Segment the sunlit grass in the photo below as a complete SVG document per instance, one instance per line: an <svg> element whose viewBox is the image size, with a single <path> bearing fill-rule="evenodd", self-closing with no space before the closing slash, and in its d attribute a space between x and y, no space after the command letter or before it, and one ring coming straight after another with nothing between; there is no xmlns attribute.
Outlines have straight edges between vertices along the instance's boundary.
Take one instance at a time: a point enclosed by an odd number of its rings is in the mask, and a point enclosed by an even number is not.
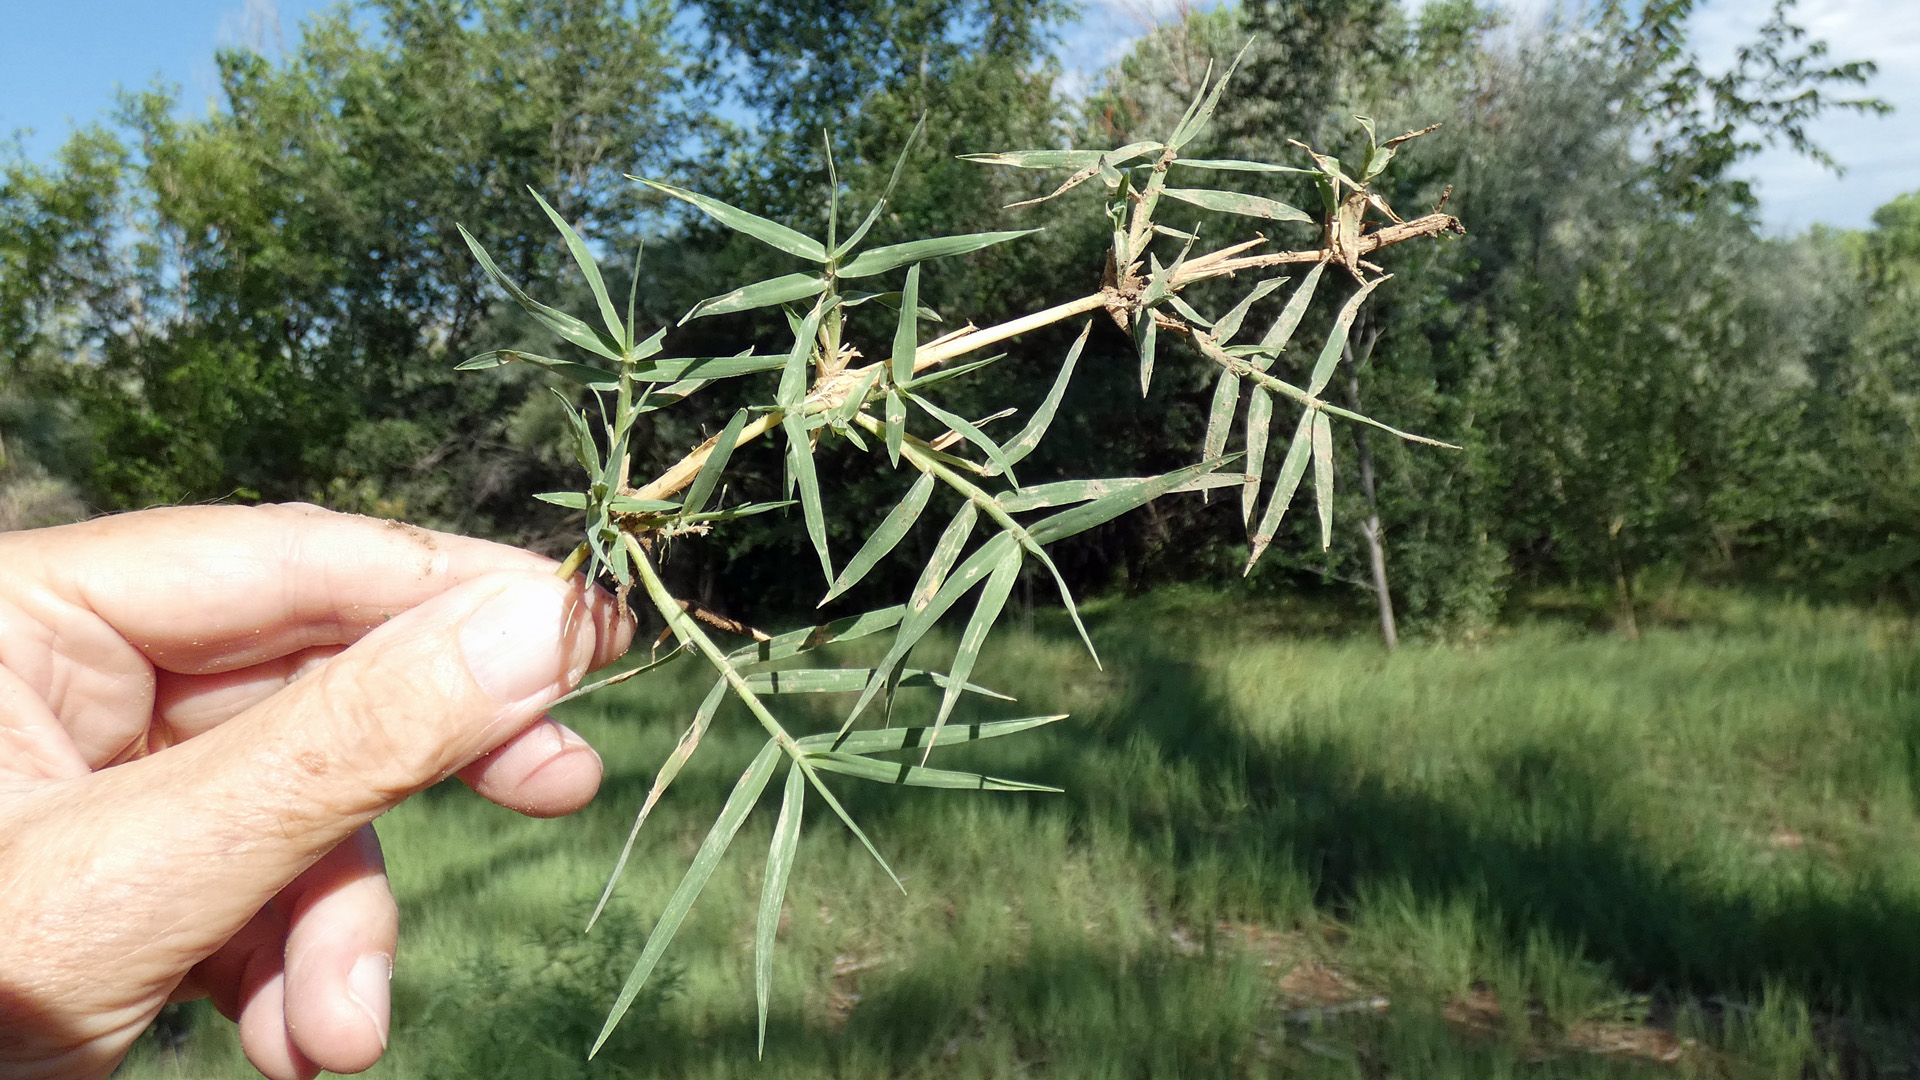
<svg viewBox="0 0 1920 1080"><path fill-rule="evenodd" d="M1470 648L1415 644L1390 657L1369 640L1289 635L1304 618L1285 606L1232 605L1203 594L1170 593L1089 611L1107 670L1094 669L1062 621L1041 614L1035 633L1002 632L975 677L1021 697L1018 706L968 704L961 720L1072 709L1075 719L1041 733L952 752L947 763L1066 787L1065 796L958 793L837 785L908 885L904 898L830 816L809 813L787 901L765 1062L754 1061L752 927L774 799L756 813L679 935L660 983L592 1064L583 1054L651 925L737 774L762 740L746 718L725 713L644 834L607 923L578 935L657 763L707 687L695 661L575 707L566 716L603 750L610 778L596 806L571 820L526 822L451 787L409 804L380 823L404 911L393 1050L371 1076L1162 1076L1841 1075L1839 1059L1907 1061L1901 1027L1920 1016L1920 710L1913 628L1901 619L1707 593L1674 601L1668 623L1633 643L1544 620ZM144 1048L129 1076L248 1075L227 1030L201 1016L180 1058ZM839 700L782 698L796 729L832 726Z"/></svg>

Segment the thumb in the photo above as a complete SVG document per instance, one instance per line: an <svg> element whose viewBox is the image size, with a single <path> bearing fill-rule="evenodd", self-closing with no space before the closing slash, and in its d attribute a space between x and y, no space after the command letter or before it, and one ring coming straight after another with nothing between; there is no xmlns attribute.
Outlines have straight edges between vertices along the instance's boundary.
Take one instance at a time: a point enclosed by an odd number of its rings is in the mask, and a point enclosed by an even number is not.
<svg viewBox="0 0 1920 1080"><path fill-rule="evenodd" d="M314 672L241 715L156 757L154 766L168 758L163 797L175 809L170 847L209 845L204 858L183 858L180 863L203 897L228 890L252 895L252 909L361 825L490 751L537 719L591 667L609 660L623 648L630 631L605 593L546 575L520 572L491 575L458 586L380 626ZM178 822L183 813L200 821Z"/></svg>

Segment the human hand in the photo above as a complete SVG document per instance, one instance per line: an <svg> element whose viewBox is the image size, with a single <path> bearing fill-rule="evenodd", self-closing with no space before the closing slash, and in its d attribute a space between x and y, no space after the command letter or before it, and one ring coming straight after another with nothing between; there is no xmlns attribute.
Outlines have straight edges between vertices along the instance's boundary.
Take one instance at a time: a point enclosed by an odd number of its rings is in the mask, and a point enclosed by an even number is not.
<svg viewBox="0 0 1920 1080"><path fill-rule="evenodd" d="M526 814L548 817L581 808L598 788L601 761L581 739L542 714L587 671L621 655L633 630L606 594L555 578L552 561L496 544L300 506L179 508L127 514L54 529L0 535L0 1077L106 1077L165 1002L207 994L238 1026L246 1056L272 1080L367 1069L385 1049L397 914L370 821L411 795L455 773L485 797Z"/></svg>

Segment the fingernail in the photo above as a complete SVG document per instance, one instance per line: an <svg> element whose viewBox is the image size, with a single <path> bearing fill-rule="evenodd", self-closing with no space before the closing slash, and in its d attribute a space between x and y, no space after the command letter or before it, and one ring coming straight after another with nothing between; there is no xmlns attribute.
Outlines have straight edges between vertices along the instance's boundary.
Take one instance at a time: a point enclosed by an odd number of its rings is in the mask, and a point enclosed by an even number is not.
<svg viewBox="0 0 1920 1080"><path fill-rule="evenodd" d="M515 704L555 685L564 673L567 663L562 636L565 623L567 598L560 590L529 583L509 587L470 615L459 633L462 652L474 678L494 699L504 704Z"/></svg>
<svg viewBox="0 0 1920 1080"><path fill-rule="evenodd" d="M348 992L357 1005L365 1011L373 1023L383 1050L388 1046L390 1019L390 991L392 971L392 958L384 953L365 954L357 960L348 975Z"/></svg>

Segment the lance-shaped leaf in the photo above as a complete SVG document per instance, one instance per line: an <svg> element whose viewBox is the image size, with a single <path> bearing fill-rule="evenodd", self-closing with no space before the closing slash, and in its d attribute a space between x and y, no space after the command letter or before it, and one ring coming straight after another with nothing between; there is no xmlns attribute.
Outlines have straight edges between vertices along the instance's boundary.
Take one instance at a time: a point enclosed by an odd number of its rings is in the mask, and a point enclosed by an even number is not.
<svg viewBox="0 0 1920 1080"><path fill-rule="evenodd" d="M781 753L780 747L770 740L741 776L650 935L640 957L618 995L589 1053L590 1058L599 1051L639 994L753 806L766 787Z"/></svg>
<svg viewBox="0 0 1920 1080"><path fill-rule="evenodd" d="M995 472L1004 474L1012 478L1011 464L1001 447L975 425L966 419L939 407L917 394L907 393L907 398L986 454L992 463Z"/></svg>
<svg viewBox="0 0 1920 1080"><path fill-rule="evenodd" d="M791 474L798 487L807 534L817 553L825 579L830 583L834 578L828 550L823 507L812 455L812 448L801 417L789 413L782 422L787 439L787 459Z"/></svg>
<svg viewBox="0 0 1920 1080"><path fill-rule="evenodd" d="M1028 169L1087 169L1096 167L1102 159L1113 165L1122 165L1161 147L1158 143L1146 140L1111 150L1030 150L999 153L984 153L960 155L961 159L976 163Z"/></svg>
<svg viewBox="0 0 1920 1080"><path fill-rule="evenodd" d="M1224 450L1234 414L1238 406L1242 379L1230 369L1223 366L1217 382L1203 439L1203 459L1221 456Z"/></svg>
<svg viewBox="0 0 1920 1080"><path fill-rule="evenodd" d="M824 313L822 305L816 304L809 313L795 328L795 341L784 362L775 400L782 409L792 410L801 402L807 391L809 362L812 357L819 329Z"/></svg>
<svg viewBox="0 0 1920 1080"><path fill-rule="evenodd" d="M1281 277L1267 279L1260 282L1212 327L1212 336L1220 346L1227 346L1237 334L1252 306L1290 279Z"/></svg>
<svg viewBox="0 0 1920 1080"><path fill-rule="evenodd" d="M906 413L905 402L897 388L888 387L885 404L885 435L887 448L891 465L897 468L902 445L904 441Z"/></svg>
<svg viewBox="0 0 1920 1080"><path fill-rule="evenodd" d="M910 614L917 614L926 608L944 584L947 576L972 533L978 514L977 506L970 501L962 504L937 540L934 550L909 597L907 609Z"/></svg>
<svg viewBox="0 0 1920 1080"><path fill-rule="evenodd" d="M993 501L1008 513L1019 513L1091 501L1133 486L1152 481L1152 476L1062 481L1022 488L1001 494ZM1243 483L1243 475L1235 473L1211 473L1196 477L1170 492L1203 491L1222 487L1237 486Z"/></svg>
<svg viewBox="0 0 1920 1080"><path fill-rule="evenodd" d="M1169 140L1169 146L1176 150L1190 142L1206 129L1219 102L1222 91L1235 72L1253 42L1249 39L1217 82L1204 94L1204 100L1196 102L1196 107L1191 107Z"/></svg>
<svg viewBox="0 0 1920 1080"><path fill-rule="evenodd" d="M620 361L622 349L619 340L610 340L581 320L537 301L506 276L475 238L462 226L456 225L459 231L484 272L493 282L505 291L525 310L560 338L610 360Z"/></svg>
<svg viewBox="0 0 1920 1080"><path fill-rule="evenodd" d="M1208 210L1282 222L1298 221L1302 222L1313 221L1312 217L1301 210L1279 201L1245 193L1206 189L1166 188L1161 192L1166 197Z"/></svg>
<svg viewBox="0 0 1920 1080"><path fill-rule="evenodd" d="M795 742L810 754L837 745L840 753L865 755L940 745L952 745L1022 733L1066 719L1067 713L1044 716L959 725L949 725L937 734L928 726L865 730L840 736L830 732L803 737Z"/></svg>
<svg viewBox="0 0 1920 1080"><path fill-rule="evenodd" d="M745 675L747 686L756 693L777 696L808 694L847 693L861 691L878 669L859 667L838 667L834 668L785 668ZM956 684L949 674L919 670L901 669L895 673L895 685L904 688L946 687L957 684L963 692L1006 701L1017 700L1010 696L972 683Z"/></svg>
<svg viewBox="0 0 1920 1080"><path fill-rule="evenodd" d="M548 707L552 708L592 694L654 670L677 659L688 651L686 646L682 644L669 651L665 656L592 682L580 684L572 691L554 700Z"/></svg>
<svg viewBox="0 0 1920 1080"><path fill-rule="evenodd" d="M1115 490L1085 505L1053 515L1037 523L1028 530L1035 542L1049 544L1099 525L1214 471L1237 455L1213 459Z"/></svg>
<svg viewBox="0 0 1920 1080"><path fill-rule="evenodd" d="M818 606L823 606L857 584L876 564L896 547L917 521L932 493L935 483L932 473L923 473L845 567Z"/></svg>
<svg viewBox="0 0 1920 1080"><path fill-rule="evenodd" d="M594 390L616 390L620 377L614 372L590 365L550 358L518 350L497 350L480 354L457 365L455 370L483 370L501 366L511 362L524 362L552 372L578 385Z"/></svg>
<svg viewBox="0 0 1920 1080"><path fill-rule="evenodd" d="M636 309L637 293L644 253L644 239L636 247L636 254L632 270L626 310L626 322L628 329L627 339L631 341L633 334L637 333Z"/></svg>
<svg viewBox="0 0 1920 1080"><path fill-rule="evenodd" d="M1023 552L1019 545L1009 545L1006 552L995 566L980 594L974 611L963 633L948 673L950 681L944 694L933 725L936 738L952 713L988 635L1003 609L1022 566ZM932 749L929 745L923 753L921 765L925 765Z"/></svg>
<svg viewBox="0 0 1920 1080"><path fill-rule="evenodd" d="M587 930L591 930L606 907L627 864L644 824L659 801L697 749L726 695L729 688L725 679L718 679L700 705L692 721L669 756L659 769L587 924ZM684 642L675 652L689 647Z"/></svg>
<svg viewBox="0 0 1920 1080"><path fill-rule="evenodd" d="M781 809L775 825L764 874L755 938L755 983L758 1012L758 1052L763 1056L768 1008L771 992L773 951L787 884L793 863L800 831L806 785L803 770L796 764L789 767Z"/></svg>
<svg viewBox="0 0 1920 1080"><path fill-rule="evenodd" d="M1272 410L1272 394L1265 386L1257 383L1251 391L1247 414L1245 483L1242 492L1242 515L1243 523L1251 520L1263 479Z"/></svg>
<svg viewBox="0 0 1920 1080"><path fill-rule="evenodd" d="M1330 549L1332 530L1333 504L1333 466L1330 421L1324 412L1313 410L1312 444L1315 472L1315 497L1321 525L1323 551Z"/></svg>
<svg viewBox="0 0 1920 1080"><path fill-rule="evenodd" d="M741 312L794 301L817 295L827 288L825 277L802 273L794 273L748 285L702 301L680 319L681 326L700 317Z"/></svg>
<svg viewBox="0 0 1920 1080"><path fill-rule="evenodd" d="M1072 345L1046 397L1020 433L1003 447L1003 455L1010 464L1017 464L1031 453L1041 442L1056 413L1073 374L1076 364L1089 337L1092 324L1091 319Z"/></svg>
<svg viewBox="0 0 1920 1080"><path fill-rule="evenodd" d="M1302 416L1277 479L1273 495L1250 540L1250 557L1242 574L1249 573L1272 541L1301 481L1308 463L1315 411L1308 409Z"/></svg>
<svg viewBox="0 0 1920 1080"><path fill-rule="evenodd" d="M747 420L747 410L739 409L733 416L717 438L714 446L686 495L684 506L688 513L697 514L702 512L722 476Z"/></svg>
<svg viewBox="0 0 1920 1080"><path fill-rule="evenodd" d="M585 417L563 396L556 391L555 396L561 399L573 438L576 459L588 476L597 478L602 471L599 450Z"/></svg>
<svg viewBox="0 0 1920 1080"><path fill-rule="evenodd" d="M674 500L656 500L642 499L621 495L615 495L607 498L607 505L610 510L621 513L668 513L681 509L681 504Z"/></svg>
<svg viewBox="0 0 1920 1080"><path fill-rule="evenodd" d="M676 383L691 379L703 382L780 369L786 361L786 355L755 355L748 350L733 356L721 357L670 358L637 365L630 372L635 381L653 383Z"/></svg>
<svg viewBox="0 0 1920 1080"><path fill-rule="evenodd" d="M1315 264L1302 281L1273 325L1258 343L1265 349L1280 350L1285 348L1307 311L1326 266L1325 261ZM1270 354L1266 359L1255 361L1256 367L1264 372L1272 362Z"/></svg>
<svg viewBox="0 0 1920 1080"><path fill-rule="evenodd" d="M917 313L920 266L916 264L909 268L902 294L901 308L892 347L891 362L892 382L902 387L912 381L918 344Z"/></svg>
<svg viewBox="0 0 1920 1080"><path fill-rule="evenodd" d="M645 186L690 204L726 227L752 237L783 251L811 261L825 263L829 253L821 243L788 227L697 193L643 178L633 177Z"/></svg>
<svg viewBox="0 0 1920 1080"><path fill-rule="evenodd" d="M753 643L728 653L726 658L729 663L743 669L775 662L806 653L828 644L854 640L893 628L900 622L906 611L905 605L897 605L777 635L766 641Z"/></svg>
<svg viewBox="0 0 1920 1080"><path fill-rule="evenodd" d="M1234 171L1259 173L1306 174L1311 175L1314 171L1291 166L1233 159L1206 159L1178 158L1170 164L1180 167L1224 171Z"/></svg>
<svg viewBox="0 0 1920 1080"><path fill-rule="evenodd" d="M1008 355L1001 352L990 357L960 365L930 370L914 378L911 382L902 384L904 389L921 390L971 373L998 362Z"/></svg>
<svg viewBox="0 0 1920 1080"><path fill-rule="evenodd" d="M681 524L694 524L731 521L789 507L795 504L793 500L779 501L739 505L718 510L684 515L680 519Z"/></svg>
<svg viewBox="0 0 1920 1080"><path fill-rule="evenodd" d="M888 682L884 675L903 663L907 654L955 603L997 567L1008 550L1018 546L1011 534L1002 532L991 538L963 562L951 576L947 576L923 606L912 605L908 616L903 620L892 645L841 727L840 734L845 735ZM922 573L922 586L929 575Z"/></svg>
<svg viewBox="0 0 1920 1080"><path fill-rule="evenodd" d="M1020 791L1060 793L1062 789L1044 785L1002 779L969 772L910 765L902 762L882 761L859 755L828 750L808 754L808 761L817 768L880 783L932 788L993 791Z"/></svg>
<svg viewBox="0 0 1920 1080"><path fill-rule="evenodd" d="M557 213L536 190L529 186L528 190L563 237L570 254L583 276L597 303L608 333L617 342L624 342L627 332L605 285L596 261L582 239L567 221Z"/></svg>
<svg viewBox="0 0 1920 1080"><path fill-rule="evenodd" d="M851 262L838 271L842 279L854 279L882 273L910 263L963 254L1029 235L1040 230L1016 230L1011 231L975 233L921 240L873 248L861 253Z"/></svg>
<svg viewBox="0 0 1920 1080"><path fill-rule="evenodd" d="M1351 296L1341 309L1317 360L1307 390L1308 394L1318 396L1329 382L1337 366L1359 310L1371 292L1392 275L1386 275L1367 282Z"/></svg>
<svg viewBox="0 0 1920 1080"><path fill-rule="evenodd" d="M835 259L842 258L864 238L884 211L902 175L909 154L926 127L926 114L923 113L901 148L889 180L881 195L855 232L833 250L831 255Z"/></svg>
<svg viewBox="0 0 1920 1080"><path fill-rule="evenodd" d="M1148 394L1155 363L1157 343L1157 323L1149 309L1142 309L1135 318L1135 338L1140 360L1139 373L1140 394L1144 399Z"/></svg>

